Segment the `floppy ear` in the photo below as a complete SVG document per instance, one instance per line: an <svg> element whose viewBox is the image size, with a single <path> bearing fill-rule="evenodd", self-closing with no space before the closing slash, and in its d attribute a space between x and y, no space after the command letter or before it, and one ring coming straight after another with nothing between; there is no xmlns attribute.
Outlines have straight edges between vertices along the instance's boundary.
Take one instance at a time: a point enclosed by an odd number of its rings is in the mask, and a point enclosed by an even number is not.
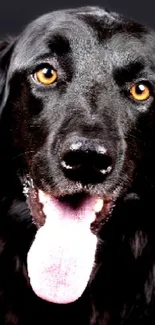
<svg viewBox="0 0 155 325"><path fill-rule="evenodd" d="M5 85L7 73L8 68L10 61L12 51L13 47L14 41L10 39L7 39L3 41L0 41L0 115L1 113L1 104L2 102Z"/></svg>
<svg viewBox="0 0 155 325"><path fill-rule="evenodd" d="M7 96L6 85L7 73L10 62L12 52L14 45L14 40L8 39L7 39L3 41L0 40L0 184L3 184L3 177L5 180L6 176L7 175L3 176L1 170L5 171L6 161L8 158L8 154L6 154L8 145L7 135L7 126L3 113L5 113L5 109L4 108Z"/></svg>

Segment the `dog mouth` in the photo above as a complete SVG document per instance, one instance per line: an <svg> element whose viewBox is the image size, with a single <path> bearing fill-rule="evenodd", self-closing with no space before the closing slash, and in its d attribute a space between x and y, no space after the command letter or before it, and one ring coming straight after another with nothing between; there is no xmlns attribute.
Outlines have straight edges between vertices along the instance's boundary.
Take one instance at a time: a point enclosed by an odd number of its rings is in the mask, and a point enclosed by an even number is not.
<svg viewBox="0 0 155 325"><path fill-rule="evenodd" d="M85 192L71 195L66 195L59 197L54 196L32 186L29 190L27 198L29 207L38 229L36 236L29 250L27 260L29 277L32 288L39 297L50 302L62 304L70 303L78 299L83 293L88 285L91 274L95 266L95 258L98 239L98 233L100 229L109 217L114 203L110 197L93 196Z"/></svg>
<svg viewBox="0 0 155 325"><path fill-rule="evenodd" d="M57 207L58 209L61 208L65 216L65 212L67 209L68 214L72 213L71 218L77 219L81 219L81 212L86 203L86 208L89 212L89 205L92 206L92 210L94 214L92 218L91 227L93 232L97 235L97 230L99 230L99 227L93 227L94 222L97 225L102 219L102 223L110 218L111 212L114 205L114 199L110 196L89 195L88 193L82 192L74 194L69 194L62 196L58 197L47 193L39 189L33 187L29 189L29 192L27 196L27 200L31 213L33 217L33 220L37 227L38 228L42 227L45 223L46 217L53 214L53 206Z"/></svg>

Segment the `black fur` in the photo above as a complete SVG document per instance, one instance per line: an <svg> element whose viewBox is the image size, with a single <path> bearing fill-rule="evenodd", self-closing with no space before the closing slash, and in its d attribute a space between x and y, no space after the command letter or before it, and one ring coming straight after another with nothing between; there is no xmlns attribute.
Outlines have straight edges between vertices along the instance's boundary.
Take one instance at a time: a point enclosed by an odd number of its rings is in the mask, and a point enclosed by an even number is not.
<svg viewBox="0 0 155 325"><path fill-rule="evenodd" d="M1 111L0 134L0 325L52 324L117 325L150 325L155 323L155 232L154 222L155 210L155 106L154 102L155 90L155 33L150 30L119 15L97 8L86 7L78 9L55 12L44 16L29 25L20 36L13 40L2 42L0 46L0 105ZM110 195L115 193L115 201L111 215L107 216L107 222L102 225L102 218L97 226L97 234L100 243L96 260L98 268L91 278L88 286L81 298L76 302L66 305L56 305L39 299L32 291L27 274L26 263L27 253L37 230L30 213L23 191L23 183L27 174L32 177L36 186L57 196L78 193L84 190L92 195ZM66 176L59 164L62 148L76 136L95 141L106 147L113 163L112 172L103 179L91 182L87 179L75 181ZM32 77L33 73L46 62L49 62L58 73L58 82L48 87L37 84ZM151 92L149 99L143 102L136 101L131 98L129 90L132 84L141 81L149 85Z"/></svg>

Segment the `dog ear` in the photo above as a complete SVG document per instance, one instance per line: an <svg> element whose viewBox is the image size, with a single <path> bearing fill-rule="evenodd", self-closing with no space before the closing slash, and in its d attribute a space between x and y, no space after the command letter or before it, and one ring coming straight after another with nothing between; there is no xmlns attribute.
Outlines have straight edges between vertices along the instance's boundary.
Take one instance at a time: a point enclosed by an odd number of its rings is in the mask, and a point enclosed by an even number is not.
<svg viewBox="0 0 155 325"><path fill-rule="evenodd" d="M8 69L11 57L12 49L13 51L14 41L10 39L5 39L7 40L0 41L0 113L1 111L1 104L3 99L3 95L5 87L6 80L7 74Z"/></svg>
<svg viewBox="0 0 155 325"><path fill-rule="evenodd" d="M0 203L2 199L3 201L3 197L7 197L8 189L8 185L11 179L14 185L12 173L12 160L10 147L9 128L9 120L10 116L9 114L9 110L5 109L9 92L9 88L7 84L7 77L11 59L13 50L15 45L15 40L11 39L7 39L3 41L0 40ZM0 207L0 215L2 214L1 205Z"/></svg>

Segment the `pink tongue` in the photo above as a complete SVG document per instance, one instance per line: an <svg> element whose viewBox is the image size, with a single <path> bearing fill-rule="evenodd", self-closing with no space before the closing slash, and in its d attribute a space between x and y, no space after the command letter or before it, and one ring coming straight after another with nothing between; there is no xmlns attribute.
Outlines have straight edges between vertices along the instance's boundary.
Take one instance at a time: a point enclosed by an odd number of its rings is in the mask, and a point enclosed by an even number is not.
<svg viewBox="0 0 155 325"><path fill-rule="evenodd" d="M41 298L48 301L56 303L64 304L72 302L76 300L81 296L87 285L94 263L97 240L96 236L90 231L90 224L95 220L95 212L93 211L95 203L95 198L87 198L77 209L71 208L67 203L61 203L57 200L51 197L44 205L44 212L46 216L46 221L44 226L39 229L28 254L28 272L30 279L31 285L35 293Z"/></svg>

